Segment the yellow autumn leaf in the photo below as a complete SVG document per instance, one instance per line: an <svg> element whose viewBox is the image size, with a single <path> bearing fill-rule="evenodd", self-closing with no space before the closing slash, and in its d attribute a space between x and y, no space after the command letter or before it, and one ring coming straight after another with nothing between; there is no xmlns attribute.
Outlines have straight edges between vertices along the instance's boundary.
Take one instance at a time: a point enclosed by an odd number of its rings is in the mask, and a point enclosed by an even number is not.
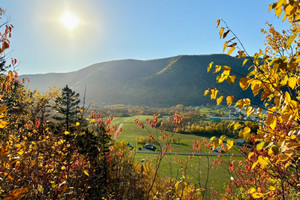
<svg viewBox="0 0 300 200"><path fill-rule="evenodd" d="M175 185L176 190L177 189L180 183L178 180Z"/></svg>
<svg viewBox="0 0 300 200"><path fill-rule="evenodd" d="M269 114L267 118L267 125L269 125L272 130L274 130L277 124L277 120L276 116L275 116L271 114Z"/></svg>
<svg viewBox="0 0 300 200"><path fill-rule="evenodd" d="M247 191L251 194L253 193L257 190L253 187L252 187Z"/></svg>
<svg viewBox="0 0 300 200"><path fill-rule="evenodd" d="M289 15L290 15L292 10L293 10L294 6L290 5L287 5L287 7L285 9L286 14Z"/></svg>
<svg viewBox="0 0 300 200"><path fill-rule="evenodd" d="M65 131L64 133L65 135L69 135L71 133L69 131Z"/></svg>
<svg viewBox="0 0 300 200"><path fill-rule="evenodd" d="M205 97L209 92L209 90L205 90L204 95Z"/></svg>
<svg viewBox="0 0 300 200"><path fill-rule="evenodd" d="M217 24L217 28L218 28L220 23L220 19L218 19L216 23Z"/></svg>
<svg viewBox="0 0 300 200"><path fill-rule="evenodd" d="M266 142L262 142L260 143L256 146L256 150L260 150L264 147L265 143Z"/></svg>
<svg viewBox="0 0 300 200"><path fill-rule="evenodd" d="M87 170L85 170L83 171L85 175L89 176L89 172L88 174Z"/></svg>
<svg viewBox="0 0 300 200"><path fill-rule="evenodd" d="M252 196L254 199L258 199L263 197L265 196L261 193L256 192L252 194Z"/></svg>
<svg viewBox="0 0 300 200"><path fill-rule="evenodd" d="M242 66L243 66L247 63L248 59L244 59Z"/></svg>
<svg viewBox="0 0 300 200"><path fill-rule="evenodd" d="M215 62L211 62L207 68L207 72L210 72L212 67L214 63Z"/></svg>
<svg viewBox="0 0 300 200"><path fill-rule="evenodd" d="M279 18L282 12L283 11L281 6L277 6L275 10L275 16L276 14Z"/></svg>
<svg viewBox="0 0 300 200"><path fill-rule="evenodd" d="M222 102L224 97L223 96L219 96L221 97L217 98L217 105L220 105Z"/></svg>
<svg viewBox="0 0 300 200"><path fill-rule="evenodd" d="M79 126L81 124L78 122L76 122L76 126Z"/></svg>
<svg viewBox="0 0 300 200"><path fill-rule="evenodd" d="M235 47L231 47L233 48L230 48L227 54L230 55L235 49Z"/></svg>
<svg viewBox="0 0 300 200"><path fill-rule="evenodd" d="M257 160L255 163L254 162L251 168L252 169L253 169L257 166L258 162Z"/></svg>
<svg viewBox="0 0 300 200"><path fill-rule="evenodd" d="M293 89L295 88L297 82L297 78L295 77L292 77L288 78L288 86Z"/></svg>
<svg viewBox="0 0 300 200"><path fill-rule="evenodd" d="M13 200L18 199L25 195L27 192L28 194L29 189L27 188L21 188L19 189L15 189L7 194L7 196L3 199L6 200Z"/></svg>
<svg viewBox="0 0 300 200"><path fill-rule="evenodd" d="M223 49L223 51L224 53L226 49L228 44L228 41L225 41Z"/></svg>
<svg viewBox="0 0 300 200"><path fill-rule="evenodd" d="M222 83L223 81L227 79L230 74L230 70L224 70L222 74L218 76L217 77L217 81L218 83Z"/></svg>
<svg viewBox="0 0 300 200"><path fill-rule="evenodd" d="M5 172L2 174L8 178L8 179L13 180L14 180L12 176L9 174Z"/></svg>
<svg viewBox="0 0 300 200"><path fill-rule="evenodd" d="M276 188L273 186L269 186L269 188L268 189L272 191L274 191Z"/></svg>
<svg viewBox="0 0 300 200"><path fill-rule="evenodd" d="M6 105L2 105L0 108L0 113L2 113L6 111L7 107Z"/></svg>
<svg viewBox="0 0 300 200"><path fill-rule="evenodd" d="M24 149L22 149L17 152L19 155L23 155L25 153Z"/></svg>
<svg viewBox="0 0 300 200"><path fill-rule="evenodd" d="M213 72L214 74L219 72L222 68L222 66L220 65L216 65L215 67L215 71Z"/></svg>
<svg viewBox="0 0 300 200"><path fill-rule="evenodd" d="M246 111L247 117L249 117L254 114L255 110L252 106L248 106L250 107L247 107Z"/></svg>
<svg viewBox="0 0 300 200"><path fill-rule="evenodd" d="M1 120L0 123L0 128L5 128L7 126L8 122L4 120Z"/></svg>
<svg viewBox="0 0 300 200"><path fill-rule="evenodd" d="M236 76L235 75L232 75L228 76L227 80L229 84L231 84L235 82Z"/></svg>
<svg viewBox="0 0 300 200"><path fill-rule="evenodd" d="M187 187L187 182L185 180L182 185L184 189L185 188Z"/></svg>
<svg viewBox="0 0 300 200"><path fill-rule="evenodd" d="M221 139L222 141L228 137L225 135L223 135L220 137L220 141Z"/></svg>
<svg viewBox="0 0 300 200"><path fill-rule="evenodd" d="M234 96L227 96L226 101L228 106L231 106L233 102L234 98Z"/></svg>
<svg viewBox="0 0 300 200"><path fill-rule="evenodd" d="M213 149L214 149L222 144L222 140L218 139L215 139L213 143Z"/></svg>
<svg viewBox="0 0 300 200"><path fill-rule="evenodd" d="M248 156L249 161L254 154L254 152L250 152L248 155Z"/></svg>
<svg viewBox="0 0 300 200"><path fill-rule="evenodd" d="M38 184L37 190L41 193L45 190L44 189L42 185Z"/></svg>
<svg viewBox="0 0 300 200"><path fill-rule="evenodd" d="M291 100L291 97L289 93L289 92L286 91L285 94L285 100L288 104Z"/></svg>
<svg viewBox="0 0 300 200"><path fill-rule="evenodd" d="M233 146L234 143L233 140L227 140L227 147L229 151Z"/></svg>
<svg viewBox="0 0 300 200"><path fill-rule="evenodd" d="M245 128L241 130L240 129L239 134L246 136L247 136L251 133L251 129L248 127L243 127Z"/></svg>
<svg viewBox="0 0 300 200"><path fill-rule="evenodd" d="M210 98L212 99L216 99L218 92L218 90L214 88L210 89Z"/></svg>
<svg viewBox="0 0 300 200"><path fill-rule="evenodd" d="M224 200L233 200L231 198L223 194L221 194L221 195L223 199Z"/></svg>
<svg viewBox="0 0 300 200"><path fill-rule="evenodd" d="M235 130L239 129L243 127L243 125L242 125L238 122L237 121L234 125L234 130Z"/></svg>
<svg viewBox="0 0 300 200"><path fill-rule="evenodd" d="M249 81L249 78L242 77L239 82L240 87L244 90L246 90L249 86L250 85L248 81Z"/></svg>
<svg viewBox="0 0 300 200"><path fill-rule="evenodd" d="M251 89L252 91L254 96L256 96L259 92L261 88L262 90L261 85L261 81L255 80L253 81L251 81Z"/></svg>
<svg viewBox="0 0 300 200"><path fill-rule="evenodd" d="M61 170L65 170L66 168L67 167L63 166L62 165Z"/></svg>
<svg viewBox="0 0 300 200"><path fill-rule="evenodd" d="M220 31L219 32L220 38L221 38L225 29L223 28L225 27L221 27Z"/></svg>
<svg viewBox="0 0 300 200"><path fill-rule="evenodd" d="M252 101L248 98L244 98L246 99L243 99L244 104L247 104L245 105L250 106L251 102Z"/></svg>
<svg viewBox="0 0 300 200"><path fill-rule="evenodd" d="M243 109L242 108L244 105L244 101L241 99L237 101L235 105L236 108L238 105L239 109Z"/></svg>
<svg viewBox="0 0 300 200"><path fill-rule="evenodd" d="M223 69L224 71L229 70L230 72L231 68L232 67L227 66L223 66Z"/></svg>
<svg viewBox="0 0 300 200"><path fill-rule="evenodd" d="M280 85L283 86L287 85L288 81L288 79L289 79L287 75L281 80Z"/></svg>
<svg viewBox="0 0 300 200"><path fill-rule="evenodd" d="M297 34L294 34L292 35L288 38L287 43L288 49L290 47L295 38L296 38Z"/></svg>
<svg viewBox="0 0 300 200"><path fill-rule="evenodd" d="M289 159L289 156L284 154L282 155L281 155L280 159L276 162L279 162L277 163L284 162Z"/></svg>
<svg viewBox="0 0 300 200"><path fill-rule="evenodd" d="M266 168L267 164L268 164L267 161L268 160L267 157L259 156L258 157L258 161L260 165L260 166L262 169Z"/></svg>

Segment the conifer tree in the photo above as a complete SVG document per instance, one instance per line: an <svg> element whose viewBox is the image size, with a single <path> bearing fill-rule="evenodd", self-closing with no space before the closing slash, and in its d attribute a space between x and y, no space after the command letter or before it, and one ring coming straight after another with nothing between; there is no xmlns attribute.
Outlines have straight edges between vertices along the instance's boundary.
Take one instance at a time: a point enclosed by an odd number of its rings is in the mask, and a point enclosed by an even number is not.
<svg viewBox="0 0 300 200"><path fill-rule="evenodd" d="M76 93L66 85L66 87L62 89L62 95L56 98L55 103L55 108L59 114L59 116L55 116L54 119L61 121L65 124L67 132L68 131L70 130L70 125L75 122L78 118L78 113L80 112L79 107L80 100L78 99L79 95L79 93Z"/></svg>

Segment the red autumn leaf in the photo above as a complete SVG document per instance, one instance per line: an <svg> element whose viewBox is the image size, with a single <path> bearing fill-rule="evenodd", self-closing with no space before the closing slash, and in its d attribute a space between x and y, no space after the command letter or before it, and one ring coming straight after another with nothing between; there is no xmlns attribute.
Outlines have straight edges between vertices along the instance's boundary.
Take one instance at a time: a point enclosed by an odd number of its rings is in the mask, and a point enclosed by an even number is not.
<svg viewBox="0 0 300 200"><path fill-rule="evenodd" d="M229 170L232 171L234 167L234 164L235 160L234 160L230 163Z"/></svg>

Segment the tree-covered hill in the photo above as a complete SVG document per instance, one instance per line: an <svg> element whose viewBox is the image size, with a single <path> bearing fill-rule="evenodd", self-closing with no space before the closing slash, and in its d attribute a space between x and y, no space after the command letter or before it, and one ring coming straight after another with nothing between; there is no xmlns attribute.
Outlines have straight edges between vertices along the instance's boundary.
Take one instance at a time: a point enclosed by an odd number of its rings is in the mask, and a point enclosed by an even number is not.
<svg viewBox="0 0 300 200"><path fill-rule="evenodd" d="M89 66L78 71L67 73L55 73L28 75L21 76L21 78L25 77L30 79L30 83L26 84L28 88L44 91L51 87L63 88L67 83L69 87L83 94L86 85L87 91L87 99L94 101L96 105L119 104L156 106L155 107L171 106L179 104L190 105L201 105L214 102L210 101L208 97L203 96L204 91L208 88L218 87L223 91L231 94L237 97L245 97L245 93L241 93L242 91L237 84L233 85L225 84L217 85L215 79L215 75L211 73L207 73L207 67L212 60L215 64L231 66L233 71L240 73L244 73L249 66L242 67L243 59L239 59L226 55L218 54L212 55L183 55L167 58L146 61L129 59L99 63Z"/></svg>

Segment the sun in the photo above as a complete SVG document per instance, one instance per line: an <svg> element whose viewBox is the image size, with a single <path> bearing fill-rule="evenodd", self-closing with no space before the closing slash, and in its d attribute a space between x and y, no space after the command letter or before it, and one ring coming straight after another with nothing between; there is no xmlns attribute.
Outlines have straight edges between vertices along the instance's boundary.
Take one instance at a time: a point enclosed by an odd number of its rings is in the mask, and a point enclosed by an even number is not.
<svg viewBox="0 0 300 200"><path fill-rule="evenodd" d="M71 12L67 11L63 13L60 18L60 22L63 27L70 31L72 31L78 27L80 23L80 21L78 17L74 14Z"/></svg>

